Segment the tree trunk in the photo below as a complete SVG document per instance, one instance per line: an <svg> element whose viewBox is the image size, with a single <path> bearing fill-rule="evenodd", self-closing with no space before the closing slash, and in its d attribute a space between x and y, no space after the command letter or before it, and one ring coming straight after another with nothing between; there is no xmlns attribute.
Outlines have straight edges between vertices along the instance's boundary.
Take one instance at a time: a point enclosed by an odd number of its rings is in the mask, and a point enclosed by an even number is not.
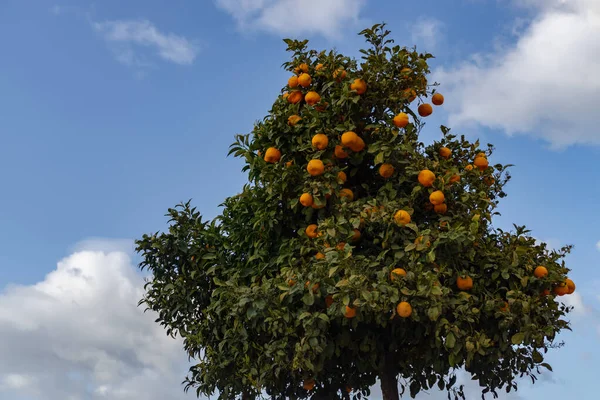
<svg viewBox="0 0 600 400"><path fill-rule="evenodd" d="M399 395L397 375L393 369L387 369L380 375L381 384L381 388L383 400L399 400Z"/></svg>

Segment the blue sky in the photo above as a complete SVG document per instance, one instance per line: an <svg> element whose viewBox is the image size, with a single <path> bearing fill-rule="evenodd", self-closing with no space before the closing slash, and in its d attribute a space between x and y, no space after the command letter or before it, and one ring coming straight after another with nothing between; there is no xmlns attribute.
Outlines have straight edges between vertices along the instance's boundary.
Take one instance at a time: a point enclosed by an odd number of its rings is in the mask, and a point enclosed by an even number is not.
<svg viewBox="0 0 600 400"><path fill-rule="evenodd" d="M135 400L164 364L173 366L161 386L148 391L147 397L185 398L179 384L188 365L177 349L135 306L124 308L117 300L136 303L141 285L130 240L166 227L165 210L189 198L208 218L217 215L219 202L240 190L245 180L239 160L225 157L235 133L247 133L267 112L289 75L279 67L288 57L282 37L309 38L316 49L332 48L356 57L363 43L357 31L385 20L397 43L433 52L432 69L447 103L429 119L422 136L426 142L439 138L439 124L448 124L454 131L496 145L493 161L515 164L496 226L509 229L513 222L527 225L535 237L554 246L572 244L576 247L567 260L578 291L569 301L577 308L571 317L575 332L562 335L567 345L549 356L555 371L534 387L524 383L520 399L593 398L593 366L600 362L600 275L597 260L600 253L600 168L597 163L600 148L598 105L600 97L600 43L600 7L595 0L481 0L400 2L379 0L341 0L292 2L288 0L182 0L175 2L151 0L58 1L0 0L0 180L4 186L0 200L0 344L0 358L17 362L0 366L0 399L109 398ZM60 337L77 336L78 357L57 350L16 357L15 349L30 349L19 340L26 336L47 348L60 349ZM66 329L77 318L114 327L102 334L78 324ZM55 375L31 367L42 357ZM107 306L128 311L105 313Z"/></svg>

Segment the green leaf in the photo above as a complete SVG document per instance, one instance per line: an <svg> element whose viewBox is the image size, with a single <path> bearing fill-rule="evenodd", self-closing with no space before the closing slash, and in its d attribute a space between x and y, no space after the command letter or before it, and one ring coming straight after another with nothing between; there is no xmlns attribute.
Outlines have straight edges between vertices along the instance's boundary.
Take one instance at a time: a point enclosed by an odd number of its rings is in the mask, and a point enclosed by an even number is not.
<svg viewBox="0 0 600 400"><path fill-rule="evenodd" d="M511 339L512 344L517 345L521 344L523 341L525 337L525 334L521 332L514 334Z"/></svg>
<svg viewBox="0 0 600 400"><path fill-rule="evenodd" d="M384 154L383 152L379 152L376 157L375 156L374 163L375 165L382 164L384 160Z"/></svg>
<svg viewBox="0 0 600 400"><path fill-rule="evenodd" d="M437 307L432 307L428 309L428 313L427 313L430 320L435 321L438 319L441 313L441 309L440 308L436 306Z"/></svg>
<svg viewBox="0 0 600 400"><path fill-rule="evenodd" d="M446 348L450 349L454 348L456 340L454 334L451 332L449 332L446 337L446 339L445 344Z"/></svg>
<svg viewBox="0 0 600 400"><path fill-rule="evenodd" d="M553 371L552 367L547 363L541 363L540 365L551 371Z"/></svg>

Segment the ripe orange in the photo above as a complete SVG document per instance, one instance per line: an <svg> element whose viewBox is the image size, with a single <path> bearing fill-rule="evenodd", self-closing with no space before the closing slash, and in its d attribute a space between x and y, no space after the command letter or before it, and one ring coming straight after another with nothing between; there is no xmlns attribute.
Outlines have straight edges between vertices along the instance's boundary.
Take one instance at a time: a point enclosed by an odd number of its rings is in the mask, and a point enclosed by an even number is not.
<svg viewBox="0 0 600 400"><path fill-rule="evenodd" d="M379 169L379 174L384 178L388 178L392 176L395 170L393 166L394 165L392 165L388 163L385 163L381 165Z"/></svg>
<svg viewBox="0 0 600 400"><path fill-rule="evenodd" d="M546 267L542 266L537 266L534 271L534 276L537 278L542 278L547 276L548 275L548 271Z"/></svg>
<svg viewBox="0 0 600 400"><path fill-rule="evenodd" d="M413 71L410 68L406 67L404 68L402 68L400 72L401 74L406 75L410 74Z"/></svg>
<svg viewBox="0 0 600 400"><path fill-rule="evenodd" d="M470 171L473 170L473 166L474 165L470 164L466 166L465 169L466 171Z"/></svg>
<svg viewBox="0 0 600 400"><path fill-rule="evenodd" d="M333 72L333 78L337 80L338 81L340 81L346 78L347 74L345 70L341 68L339 68Z"/></svg>
<svg viewBox="0 0 600 400"><path fill-rule="evenodd" d="M361 233L358 229L354 229L353 232L353 234L351 240L353 242L357 242L361 237Z"/></svg>
<svg viewBox="0 0 600 400"><path fill-rule="evenodd" d="M329 141L327 136L323 133L319 133L312 137L312 146L317 149L320 150L324 150L328 145Z"/></svg>
<svg viewBox="0 0 600 400"><path fill-rule="evenodd" d="M290 88L294 88L298 86L298 78L295 74L294 76L290 77L288 81L288 85Z"/></svg>
<svg viewBox="0 0 600 400"><path fill-rule="evenodd" d="M501 308L500 306L500 311L503 312L507 312L509 310L509 306L508 302L504 302L504 304Z"/></svg>
<svg viewBox="0 0 600 400"><path fill-rule="evenodd" d="M440 228L444 229L445 228L447 227L448 222L446 221L441 221L440 224Z"/></svg>
<svg viewBox="0 0 600 400"><path fill-rule="evenodd" d="M450 156L452 152L449 148L445 147L441 147L439 151L440 156L445 159L448 159Z"/></svg>
<svg viewBox="0 0 600 400"><path fill-rule="evenodd" d="M287 91L282 94L283 99L288 99L286 98L290 95L289 94Z"/></svg>
<svg viewBox="0 0 600 400"><path fill-rule="evenodd" d="M299 200L302 205L306 207L309 207L313 205L313 196L309 193L304 193L300 196L300 200Z"/></svg>
<svg viewBox="0 0 600 400"><path fill-rule="evenodd" d="M449 179L449 183L452 184L460 181L460 175L456 174L450 177L452 178Z"/></svg>
<svg viewBox="0 0 600 400"><path fill-rule="evenodd" d="M298 80L298 84L303 87L306 88L310 86L312 82L312 80L311 76L307 73L303 73L299 75Z"/></svg>
<svg viewBox="0 0 600 400"><path fill-rule="evenodd" d="M567 278L566 281L565 280L568 290L568 294L572 294L575 290L576 287L574 282L571 279Z"/></svg>
<svg viewBox="0 0 600 400"><path fill-rule="evenodd" d="M309 91L305 96L305 100L308 105L311 106L312 106L320 102L321 101L321 97L320 96L317 92L313 91Z"/></svg>
<svg viewBox="0 0 600 400"><path fill-rule="evenodd" d="M483 178L483 180L486 185L491 186L495 183L495 179L493 177L487 176Z"/></svg>
<svg viewBox="0 0 600 400"><path fill-rule="evenodd" d="M314 209L321 209L325 207L326 207L326 203L320 204L322 205L318 205L315 203L313 203L311 207Z"/></svg>
<svg viewBox="0 0 600 400"><path fill-rule="evenodd" d="M308 64L304 63L301 64L294 69L296 70L294 70L296 74L300 74L300 72L308 72L309 68Z"/></svg>
<svg viewBox="0 0 600 400"><path fill-rule="evenodd" d="M423 169L425 170L420 171L418 175L418 181L425 187L431 187L436 178L434 173L427 169Z"/></svg>
<svg viewBox="0 0 600 400"><path fill-rule="evenodd" d="M409 118L407 113L402 112L398 114L393 118L393 123L396 127L401 128L403 128L407 126L409 122Z"/></svg>
<svg viewBox="0 0 600 400"><path fill-rule="evenodd" d="M336 249L340 251L343 251L345 247L346 243L342 242L340 242L337 246L336 244Z"/></svg>
<svg viewBox="0 0 600 400"><path fill-rule="evenodd" d="M467 276L464 278L460 276L458 276L456 282L457 286L459 290L466 291L472 289L473 285L473 281L471 277Z"/></svg>
<svg viewBox="0 0 600 400"><path fill-rule="evenodd" d="M303 384L303 388L308 391L313 390L315 383L314 379L308 379L310 380L305 380Z"/></svg>
<svg viewBox="0 0 600 400"><path fill-rule="evenodd" d="M343 159L348 157L350 155L344 151L342 146L340 145L336 145L334 152L336 158Z"/></svg>
<svg viewBox="0 0 600 400"><path fill-rule="evenodd" d="M312 176L318 176L324 173L324 165L322 161L317 159L314 159L308 162L307 169L308 173Z"/></svg>
<svg viewBox="0 0 600 400"><path fill-rule="evenodd" d="M303 95L301 91L295 90L290 93L287 98L288 102L294 104L300 103L303 99Z"/></svg>
<svg viewBox="0 0 600 400"><path fill-rule="evenodd" d="M543 290L541 295L543 296L547 296L551 294L549 293L551 293L549 289L545 289Z"/></svg>
<svg viewBox="0 0 600 400"><path fill-rule="evenodd" d="M419 105L418 110L419 115L423 117L426 117L432 114L433 110L431 105L427 103L422 103L424 104Z"/></svg>
<svg viewBox="0 0 600 400"><path fill-rule="evenodd" d="M293 127L294 126L302 119L300 116L296 115L290 115L292 116L288 117L288 125Z"/></svg>
<svg viewBox="0 0 600 400"><path fill-rule="evenodd" d="M345 317L350 319L355 317L356 315L356 308L348 306L346 306L345 311Z"/></svg>
<svg viewBox="0 0 600 400"><path fill-rule="evenodd" d="M332 295L329 295L325 297L325 302L328 309L332 304L333 304L334 300Z"/></svg>
<svg viewBox="0 0 600 400"><path fill-rule="evenodd" d="M347 176L345 172L341 171L339 173L338 171L337 177L338 181L342 181L340 182L345 183L347 180Z"/></svg>
<svg viewBox="0 0 600 400"><path fill-rule="evenodd" d="M478 167L480 170L484 170L488 167L489 163L486 157L477 156L474 160L474 165Z"/></svg>
<svg viewBox="0 0 600 400"><path fill-rule="evenodd" d="M286 163L285 165L287 165L285 166L289 168L290 167L293 165L293 160L291 160L287 162Z"/></svg>
<svg viewBox="0 0 600 400"><path fill-rule="evenodd" d="M266 150L265 154L264 159L267 163L274 163L278 162L281 158L281 152L277 149L273 147L271 147Z"/></svg>
<svg viewBox="0 0 600 400"><path fill-rule="evenodd" d="M323 253L319 252L315 255L315 258L318 260L324 259L326 257Z"/></svg>
<svg viewBox="0 0 600 400"><path fill-rule="evenodd" d="M554 293L559 296L563 296L569 293L569 289L566 283L564 282L563 282L554 287L553 290Z"/></svg>
<svg viewBox="0 0 600 400"><path fill-rule="evenodd" d="M365 81L361 79L355 79L353 83L349 86L351 90L356 90L357 94L361 95L365 93L367 89L367 85Z"/></svg>
<svg viewBox="0 0 600 400"><path fill-rule="evenodd" d="M482 157L487 158L486 154L484 153L486 152L481 152L477 154L476 157Z"/></svg>
<svg viewBox="0 0 600 400"><path fill-rule="evenodd" d="M353 191L347 188L344 188L340 190L339 195L340 198L345 198L349 200L347 201L352 201L354 200L354 196Z"/></svg>
<svg viewBox="0 0 600 400"><path fill-rule="evenodd" d="M434 205L439 205L445 202L445 197L442 191L438 190L433 192L432 192L429 197L430 203Z"/></svg>
<svg viewBox="0 0 600 400"><path fill-rule="evenodd" d="M404 301L398 304L396 310L399 316L403 318L409 318L412 313L412 308L411 306L408 302Z"/></svg>
<svg viewBox="0 0 600 400"><path fill-rule="evenodd" d="M402 268L396 268L392 270L390 274L390 278L393 282L397 277L407 276L407 272Z"/></svg>
<svg viewBox="0 0 600 400"><path fill-rule="evenodd" d="M288 282L288 286L290 286L290 287L295 285L296 281L293 279L288 279L287 284Z"/></svg>
<svg viewBox="0 0 600 400"><path fill-rule="evenodd" d="M443 203L434 206L434 211L439 214L445 214L447 211L447 205Z"/></svg>
<svg viewBox="0 0 600 400"><path fill-rule="evenodd" d="M411 103L416 99L417 95L415 90L413 89L405 89L403 92L409 103Z"/></svg>
<svg viewBox="0 0 600 400"><path fill-rule="evenodd" d="M411 222L411 218L409 213L403 210L400 210L395 213L394 217L394 221L399 225L405 225Z"/></svg>
<svg viewBox="0 0 600 400"><path fill-rule="evenodd" d="M317 71L321 70L324 66L322 63L319 63L315 68L316 72Z"/></svg>
<svg viewBox="0 0 600 400"><path fill-rule="evenodd" d="M423 236L420 236L416 238L414 242L415 245L419 245L423 243ZM425 244L426 247L430 247L431 246L431 242L428 240Z"/></svg>
<svg viewBox="0 0 600 400"><path fill-rule="evenodd" d="M305 230L306 236L312 239L319 237L318 236L318 231L317 233L318 226L315 224L309 224Z"/></svg>
<svg viewBox="0 0 600 400"><path fill-rule="evenodd" d="M348 132L343 133L341 137L341 141L343 146L348 148L355 152L358 152L364 149L365 145L364 141L354 132L350 131L346 131Z"/></svg>
<svg viewBox="0 0 600 400"><path fill-rule="evenodd" d="M439 106L443 104L444 102L444 97L443 95L439 93L435 93L432 97L432 103L437 106Z"/></svg>

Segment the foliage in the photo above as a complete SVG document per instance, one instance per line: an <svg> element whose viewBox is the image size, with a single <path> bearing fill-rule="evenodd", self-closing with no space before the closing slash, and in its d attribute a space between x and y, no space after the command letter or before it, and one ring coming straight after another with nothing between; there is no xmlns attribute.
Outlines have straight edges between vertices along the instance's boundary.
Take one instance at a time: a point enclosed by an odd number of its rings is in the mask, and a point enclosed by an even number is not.
<svg viewBox="0 0 600 400"><path fill-rule="evenodd" d="M146 235L136 243L144 258L139 266L152 272L142 304L159 313L158 321L172 335L182 335L187 353L198 360L186 381L186 390L195 387L199 395L219 392L219 399L254 398L265 392L274 399L368 397L370 387L380 378L385 398L396 398L397 383L412 396L434 386L464 399L461 387L455 387L457 369L464 368L482 385L483 393L517 389L516 377L527 375L534 381L540 366L550 369L542 355L555 345L556 334L569 326L563 318L569 309L542 292L564 283L568 271L563 260L571 246L554 251L530 237L525 227L515 225L514 233L493 227L492 218L509 177L506 165L497 164L482 168L472 165L477 156L488 159L494 150L491 144L485 150L441 126L441 139L427 146L418 139L424 124L414 108L434 93L437 85L427 83L429 55L395 45L381 23L361 32L369 45L360 62L333 52L307 50L307 41L284 40L294 57L282 66L296 76L308 71L311 87L285 87L286 91L316 92L321 99L310 107L305 101L290 103L291 92L279 95L268 115L247 135L238 135L230 153L245 160L249 181L240 194L224 200L222 215L208 222L188 202L169 210L169 232ZM343 132L354 131L364 142L365 150L353 151L345 145L346 159L334 156ZM428 198L435 190L442 190L447 211L433 207ZM311 176L305 167L313 159L321 160L326 168L321 175ZM419 183L418 173L426 168L437 176L431 188ZM317 132L327 135L328 143L324 150L315 149L310 141ZM401 111L411 116L412 122L399 129L393 119ZM405 301L413 308L409 317L399 318L395 307ZM261 156L271 147L279 150L282 159L268 162ZM399 209L409 212L411 223L399 224L393 217ZM393 175L386 179L378 173L381 163L393 165ZM457 277L473 279L471 290L458 290ZM535 278L532 270L540 264L550 271L547 277ZM310 223L318 226L318 238L308 238L304 230ZM367 83L363 95L350 87L357 78ZM311 194L315 205L305 207L298 200L303 193ZM407 273L392 280L389 271L402 267ZM342 188L351 189L354 198L340 196ZM346 310L356 310L354 319ZM338 175L343 170L348 181Z"/></svg>

